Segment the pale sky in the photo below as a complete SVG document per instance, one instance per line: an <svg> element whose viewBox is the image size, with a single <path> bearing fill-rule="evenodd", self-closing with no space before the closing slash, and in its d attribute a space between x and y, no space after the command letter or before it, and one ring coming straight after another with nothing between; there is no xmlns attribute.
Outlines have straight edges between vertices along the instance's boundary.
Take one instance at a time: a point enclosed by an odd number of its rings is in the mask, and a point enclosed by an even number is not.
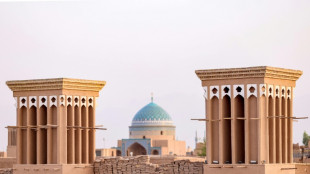
<svg viewBox="0 0 310 174"><path fill-rule="evenodd" d="M101 90L96 113L96 124L105 126L108 130L97 132L96 142L97 148L116 146L117 139L128 138L128 127L137 111L150 102L150 93L154 91L154 102L163 107L171 116L176 126L176 135L179 140L185 140L188 146L194 147L194 138L196 129L201 138L204 134L204 122L190 121L190 118L204 118L204 105L203 92L200 81L194 73L195 69L225 68L255 66L272 66L302 70L304 74L297 82L297 86L295 90L294 111L294 116L309 116L310 78L310 0L279 1L261 0L246 1L242 0L213 1L203 0L123 0L41 1L36 1L19 2L0 1L0 8L0 114L0 151L5 150L7 145L7 131L4 127L8 125L15 125L16 117L12 93L6 85L4 81L43 78L54 78L63 77L102 80L107 81L107 85ZM310 133L310 119L294 123L294 142L301 142L304 129Z"/></svg>

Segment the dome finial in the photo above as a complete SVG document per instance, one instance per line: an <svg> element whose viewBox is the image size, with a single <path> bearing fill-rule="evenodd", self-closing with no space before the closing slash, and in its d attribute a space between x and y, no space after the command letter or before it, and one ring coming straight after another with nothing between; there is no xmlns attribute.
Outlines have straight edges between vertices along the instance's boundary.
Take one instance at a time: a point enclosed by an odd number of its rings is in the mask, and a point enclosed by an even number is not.
<svg viewBox="0 0 310 174"><path fill-rule="evenodd" d="M153 92L151 92L151 101L153 104Z"/></svg>

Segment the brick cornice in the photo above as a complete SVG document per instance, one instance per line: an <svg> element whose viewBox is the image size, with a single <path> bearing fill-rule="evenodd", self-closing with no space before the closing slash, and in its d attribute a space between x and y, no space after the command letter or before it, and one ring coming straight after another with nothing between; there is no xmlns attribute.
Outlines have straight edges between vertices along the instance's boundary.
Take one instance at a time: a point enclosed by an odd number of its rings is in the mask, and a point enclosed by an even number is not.
<svg viewBox="0 0 310 174"><path fill-rule="evenodd" d="M211 80L218 80L233 79L254 78L268 78L281 79L297 81L302 74L302 71L298 70L294 70L281 68L272 67L264 66L259 66L257 67L236 68L220 69L200 70L196 70L195 72L200 79L200 80L204 81Z"/></svg>
<svg viewBox="0 0 310 174"><path fill-rule="evenodd" d="M72 90L93 91L98 92L104 87L106 83L105 81L85 80L81 79L63 78L54 78L50 79L41 79L29 80L25 80L7 81L6 83L9 88L14 92L19 91L29 91L48 90L61 90L63 89Z"/></svg>

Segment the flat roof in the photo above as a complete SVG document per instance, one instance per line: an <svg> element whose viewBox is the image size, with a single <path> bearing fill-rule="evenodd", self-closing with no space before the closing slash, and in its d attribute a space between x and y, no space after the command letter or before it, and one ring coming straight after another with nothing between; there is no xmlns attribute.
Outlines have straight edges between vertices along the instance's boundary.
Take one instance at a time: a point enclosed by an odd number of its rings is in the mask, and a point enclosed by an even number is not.
<svg viewBox="0 0 310 174"><path fill-rule="evenodd" d="M282 68L273 67L265 66L258 66L254 67L232 68L218 69L214 69L196 70L195 72L198 77L203 81L210 80L233 79L254 78L271 78L278 79L293 80L295 81L299 79L303 72L299 70L286 69Z"/></svg>
<svg viewBox="0 0 310 174"><path fill-rule="evenodd" d="M105 81L89 80L80 79L66 78L52 78L48 79L39 79L25 80L21 80L7 81L6 83L7 85L13 92L18 91L28 91L47 90L57 90L64 89L73 90L94 91L98 92L104 87L106 83Z"/></svg>

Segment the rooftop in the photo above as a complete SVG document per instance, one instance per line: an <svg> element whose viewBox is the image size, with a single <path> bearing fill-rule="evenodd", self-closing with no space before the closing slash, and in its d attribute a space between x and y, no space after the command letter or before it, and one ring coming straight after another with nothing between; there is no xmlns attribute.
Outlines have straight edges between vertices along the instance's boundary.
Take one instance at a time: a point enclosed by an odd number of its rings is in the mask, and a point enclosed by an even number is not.
<svg viewBox="0 0 310 174"><path fill-rule="evenodd" d="M98 92L105 86L106 82L105 81L87 80L82 79L64 78L52 78L50 79L43 79L25 80L7 81L6 83L7 85L13 92L18 91L26 91L47 90L55 90L64 89L75 90L94 91Z"/></svg>
<svg viewBox="0 0 310 174"><path fill-rule="evenodd" d="M252 78L270 78L279 79L292 80L296 81L301 76L303 72L299 70L286 69L282 68L273 67L265 66L258 66L256 67L232 68L218 69L196 70L195 72L200 79L201 80L210 80L231 79Z"/></svg>

